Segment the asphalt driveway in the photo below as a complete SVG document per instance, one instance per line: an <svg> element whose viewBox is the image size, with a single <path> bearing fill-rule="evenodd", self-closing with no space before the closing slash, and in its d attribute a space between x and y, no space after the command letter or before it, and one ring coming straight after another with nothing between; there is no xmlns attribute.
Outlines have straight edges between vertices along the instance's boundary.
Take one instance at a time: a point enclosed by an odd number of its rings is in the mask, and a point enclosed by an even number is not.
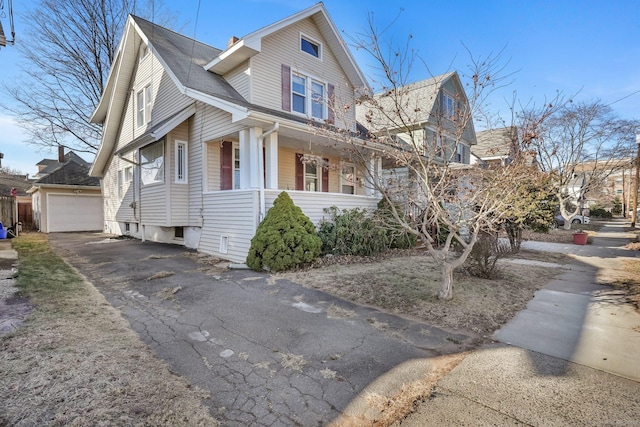
<svg viewBox="0 0 640 427"><path fill-rule="evenodd" d="M354 404L373 383L379 391L393 393L401 384L426 374L424 366L416 370L416 361L432 360L437 355L459 352L473 345L475 336L438 329L423 323L354 304L285 280L275 280L272 276L245 270L228 270L225 263L178 246L127 239L110 239L107 235L92 233L50 234L50 244L102 292L111 304L120 310L132 327L160 358L167 362L172 371L211 393L210 406L212 414L226 425L304 426L325 425L345 414L367 418L369 409Z"/></svg>

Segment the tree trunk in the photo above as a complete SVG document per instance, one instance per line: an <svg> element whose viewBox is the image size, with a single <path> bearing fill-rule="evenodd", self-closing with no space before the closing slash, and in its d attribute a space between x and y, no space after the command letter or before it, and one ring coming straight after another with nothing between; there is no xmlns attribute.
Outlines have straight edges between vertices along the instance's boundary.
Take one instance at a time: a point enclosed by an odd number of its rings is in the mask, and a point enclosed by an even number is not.
<svg viewBox="0 0 640 427"><path fill-rule="evenodd" d="M506 223L505 226L505 230L508 236L511 248L514 253L518 253L520 251L522 239L522 230L523 230L522 226L510 223Z"/></svg>
<svg viewBox="0 0 640 427"><path fill-rule="evenodd" d="M437 297L442 300L451 300L453 296L453 271L454 269L452 265L445 261L442 265L441 272L442 270L442 283L441 288Z"/></svg>
<svg viewBox="0 0 640 427"><path fill-rule="evenodd" d="M566 220L565 221L563 227L564 230L570 230L571 228L571 222Z"/></svg>

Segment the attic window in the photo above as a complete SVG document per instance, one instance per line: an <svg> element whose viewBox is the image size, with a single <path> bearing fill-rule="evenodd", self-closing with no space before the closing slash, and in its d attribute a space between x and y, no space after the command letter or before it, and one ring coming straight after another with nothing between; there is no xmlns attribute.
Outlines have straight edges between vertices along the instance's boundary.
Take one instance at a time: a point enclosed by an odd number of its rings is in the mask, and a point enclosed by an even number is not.
<svg viewBox="0 0 640 427"><path fill-rule="evenodd" d="M319 59L321 58L321 47L320 43L313 41L309 38L307 36L301 35L300 40L301 42L300 47L301 51L305 52Z"/></svg>

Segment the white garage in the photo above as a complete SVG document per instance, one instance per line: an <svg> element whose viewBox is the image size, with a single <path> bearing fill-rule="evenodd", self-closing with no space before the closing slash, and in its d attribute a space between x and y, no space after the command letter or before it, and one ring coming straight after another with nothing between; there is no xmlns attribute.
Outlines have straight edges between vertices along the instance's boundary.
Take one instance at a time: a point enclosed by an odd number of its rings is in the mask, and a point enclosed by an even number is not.
<svg viewBox="0 0 640 427"><path fill-rule="evenodd" d="M102 231L104 222L103 217L103 204L101 195L63 194L47 194L47 232L93 231Z"/></svg>
<svg viewBox="0 0 640 427"><path fill-rule="evenodd" d="M88 165L80 164L73 160L69 160L53 171L34 182L32 187L26 192L32 194L33 217L34 223L41 232L103 231L104 227L103 200L100 180L94 177L88 177Z"/></svg>

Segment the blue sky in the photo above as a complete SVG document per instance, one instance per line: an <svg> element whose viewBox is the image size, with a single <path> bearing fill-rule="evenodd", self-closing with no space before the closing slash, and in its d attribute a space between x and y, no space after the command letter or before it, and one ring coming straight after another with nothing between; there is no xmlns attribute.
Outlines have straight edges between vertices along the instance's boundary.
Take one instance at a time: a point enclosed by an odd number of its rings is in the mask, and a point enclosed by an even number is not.
<svg viewBox="0 0 640 427"><path fill-rule="evenodd" d="M470 61L463 44L475 55L484 57L504 49L504 58L508 60L507 71L514 72L513 83L492 97L491 108L503 111L515 90L520 101L541 103L559 91L580 100L601 100L610 105L621 117L640 119L640 0L580 1L549 0L545 1L460 1L451 0L435 1L326 0L324 4L339 30L351 36L363 31L367 25L367 13L372 13L377 26L385 27L400 13L389 34L397 43L404 43L409 33L413 37L412 44L434 75L455 69L465 71ZM222 49L231 35L242 36L314 4L316 0L237 0L224 2L208 0L164 1L165 5L178 14L179 32ZM0 151L5 154L2 165L35 174L35 163L44 158L54 158L55 154L24 143L25 137L20 130L4 112L0 111ZM18 76L19 46L23 32L24 10L32 2L25 0L13 0L13 6L16 17L16 45L0 49L0 81L11 83ZM373 73L370 61L362 52L354 51L354 56L365 74ZM413 76L415 80L430 77L429 72L420 64L416 64ZM0 16L6 34L9 26L8 19Z"/></svg>

